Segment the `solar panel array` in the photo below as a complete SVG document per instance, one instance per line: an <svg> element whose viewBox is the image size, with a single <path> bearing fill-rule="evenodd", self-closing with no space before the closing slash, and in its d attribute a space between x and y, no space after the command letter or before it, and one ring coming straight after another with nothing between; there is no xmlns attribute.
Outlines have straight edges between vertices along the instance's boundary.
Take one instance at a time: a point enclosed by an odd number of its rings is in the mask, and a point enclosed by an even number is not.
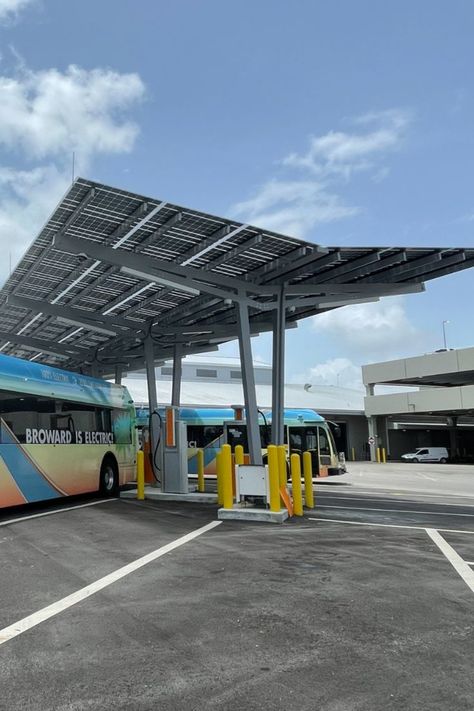
<svg viewBox="0 0 474 711"><path fill-rule="evenodd" d="M474 249L436 248L323 248L291 237L79 178L75 182L0 291L0 346L1 352L77 370L95 363L105 373L117 359L128 365L141 364L143 336L148 335L155 339L157 357L169 357L175 343L180 343L184 353L203 351L237 335L234 299L239 282L247 293L253 331L271 329L271 314L266 305L276 297L270 292L286 286L289 322L335 307L327 295L345 293L345 298L385 294L390 286L415 284L474 265ZM123 264L138 262L164 278L160 283L123 270ZM180 270L191 275L192 283L205 282L213 288L188 289L172 274ZM94 248L105 248L100 258L93 257ZM68 248L71 243L82 245L81 250Z"/></svg>

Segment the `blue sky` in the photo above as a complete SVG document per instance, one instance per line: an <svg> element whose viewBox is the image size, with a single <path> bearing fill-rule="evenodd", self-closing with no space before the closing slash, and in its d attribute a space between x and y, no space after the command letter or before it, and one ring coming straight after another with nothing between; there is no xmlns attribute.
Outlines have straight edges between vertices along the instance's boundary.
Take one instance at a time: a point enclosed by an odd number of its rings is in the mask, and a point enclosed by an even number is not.
<svg viewBox="0 0 474 711"><path fill-rule="evenodd" d="M339 0L335 2L262 0L227 2L219 0L130 1L0 0L0 244L15 262L69 184L71 152L75 149L79 172L87 177L189 206L284 231L322 244L367 245L474 246L474 198L472 184L474 149L473 41L474 9L471 0L396 2ZM430 282L425 294L342 310L304 323L288 336L287 378L353 385L358 381L360 363L433 350L442 346L442 321L447 319L448 346L473 346L472 271ZM255 356L270 358L269 337L253 341ZM1 276L7 275L8 259L4 257Z"/></svg>

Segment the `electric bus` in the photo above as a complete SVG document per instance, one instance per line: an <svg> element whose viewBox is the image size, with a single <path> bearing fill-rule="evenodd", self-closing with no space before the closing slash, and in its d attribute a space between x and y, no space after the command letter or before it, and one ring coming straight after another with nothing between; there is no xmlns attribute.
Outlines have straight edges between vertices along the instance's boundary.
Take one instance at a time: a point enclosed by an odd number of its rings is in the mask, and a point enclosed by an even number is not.
<svg viewBox="0 0 474 711"><path fill-rule="evenodd" d="M135 409L130 395L125 387L45 365L0 354L0 508L96 491L106 495L116 495L120 486L135 479L136 467L136 442Z"/></svg>
<svg viewBox="0 0 474 711"><path fill-rule="evenodd" d="M238 443L243 446L244 452L248 453L246 421L236 420L234 408L180 408L179 418L186 422L188 446L188 470L191 475L197 474L197 449L203 449L204 453L205 474L216 474L216 455L224 443L229 443L234 448ZM345 463L338 453L330 423L311 409L284 409L284 440L288 457L294 453L302 454L305 450L311 452L313 477L323 477L345 473ZM271 440L271 411L261 410L259 414L259 421L263 459L266 464L266 449ZM148 408L137 408L137 427L148 426Z"/></svg>

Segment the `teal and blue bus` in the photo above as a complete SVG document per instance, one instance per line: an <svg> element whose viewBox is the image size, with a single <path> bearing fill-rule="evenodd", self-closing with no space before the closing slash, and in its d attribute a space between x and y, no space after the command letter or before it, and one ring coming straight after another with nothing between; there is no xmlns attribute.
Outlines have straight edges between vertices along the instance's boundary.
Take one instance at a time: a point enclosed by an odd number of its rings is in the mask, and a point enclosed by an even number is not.
<svg viewBox="0 0 474 711"><path fill-rule="evenodd" d="M224 443L230 443L233 449L238 443L243 446L244 452L248 452L245 420L235 420L235 409L227 408L180 408L179 418L186 422L188 446L188 470L191 475L197 474L197 449L204 449L205 474L216 475L216 454ZM322 477L345 473L345 465L338 454L330 424L320 415L309 409L284 409L284 440L289 456L294 453L301 454L305 451L309 451L312 457L313 475ZM271 410L260 410L259 419L263 457L265 463L267 446L271 441ZM136 410L138 428L148 425L148 408L144 407Z"/></svg>
<svg viewBox="0 0 474 711"><path fill-rule="evenodd" d="M120 486L134 479L136 468L136 442L135 409L131 398L126 388L103 380L0 354L0 508L100 490L105 495L115 494Z"/></svg>

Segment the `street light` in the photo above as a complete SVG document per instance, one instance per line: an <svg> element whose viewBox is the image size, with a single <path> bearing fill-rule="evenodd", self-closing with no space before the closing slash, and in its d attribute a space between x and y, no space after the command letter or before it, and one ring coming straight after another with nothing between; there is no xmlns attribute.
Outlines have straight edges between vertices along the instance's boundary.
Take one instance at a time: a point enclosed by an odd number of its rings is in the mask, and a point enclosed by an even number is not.
<svg viewBox="0 0 474 711"><path fill-rule="evenodd" d="M445 326L451 322L448 320L443 320L442 325L443 329L443 333L444 349L447 350L446 331Z"/></svg>

